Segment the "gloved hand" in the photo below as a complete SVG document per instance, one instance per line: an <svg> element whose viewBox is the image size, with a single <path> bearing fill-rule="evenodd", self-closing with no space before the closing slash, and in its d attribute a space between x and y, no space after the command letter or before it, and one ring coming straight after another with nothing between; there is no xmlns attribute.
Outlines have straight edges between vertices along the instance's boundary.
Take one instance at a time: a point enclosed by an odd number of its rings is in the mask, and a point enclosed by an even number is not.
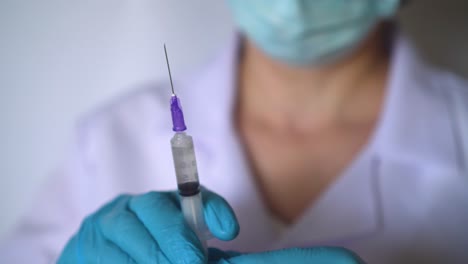
<svg viewBox="0 0 468 264"><path fill-rule="evenodd" d="M151 192L146 194L137 196L123 195L110 202L84 220L78 232L66 245L58 261L59 264L90 263L109 263L118 264L141 263L207 263L207 258L204 254L202 246L195 234L186 223L180 210L177 192ZM237 236L239 228L234 212L224 199L214 193L204 190L203 192L204 214L208 228L215 237L222 240L231 240Z"/></svg>
<svg viewBox="0 0 468 264"><path fill-rule="evenodd" d="M210 264L286 264L301 264L305 263L312 264L363 264L364 262L354 253L343 248L331 247L317 247L315 248L294 248L265 252L261 253L243 254L235 252L224 252L218 249L210 248L209 254L210 256Z"/></svg>

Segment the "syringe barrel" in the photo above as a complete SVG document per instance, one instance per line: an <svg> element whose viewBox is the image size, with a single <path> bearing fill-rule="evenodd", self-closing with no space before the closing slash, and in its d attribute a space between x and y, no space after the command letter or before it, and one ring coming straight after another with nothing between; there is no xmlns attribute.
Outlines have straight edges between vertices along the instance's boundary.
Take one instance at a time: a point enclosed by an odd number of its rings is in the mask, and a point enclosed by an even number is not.
<svg viewBox="0 0 468 264"><path fill-rule="evenodd" d="M171 140L171 144L175 170L179 192L181 196L189 196L196 195L200 189L197 166L195 154L194 150L194 146L192 137L188 135L184 132L177 132Z"/></svg>
<svg viewBox="0 0 468 264"><path fill-rule="evenodd" d="M202 192L192 196L180 196L181 207L185 220L192 229L197 235L202 243L207 243L204 241L211 239L212 236L205 222L203 206L202 199ZM203 246L206 247L206 245Z"/></svg>
<svg viewBox="0 0 468 264"><path fill-rule="evenodd" d="M182 212L187 223L197 235L205 248L206 248L206 240L212 238L211 234L208 229L205 222L202 198L199 181L193 141L192 137L183 132L176 132L171 140L171 144L178 187Z"/></svg>

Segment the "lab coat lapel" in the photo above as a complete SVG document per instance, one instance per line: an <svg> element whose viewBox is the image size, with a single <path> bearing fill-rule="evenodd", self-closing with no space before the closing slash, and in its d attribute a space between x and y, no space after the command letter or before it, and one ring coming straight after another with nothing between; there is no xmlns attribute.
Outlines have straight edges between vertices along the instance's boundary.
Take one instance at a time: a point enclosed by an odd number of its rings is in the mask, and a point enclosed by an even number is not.
<svg viewBox="0 0 468 264"><path fill-rule="evenodd" d="M429 174L440 173L441 168L454 168L456 159L450 121L446 119L448 108L439 97L444 95L430 83L431 70L421 63L408 43L401 37L396 40L391 66L390 81L387 87L387 93L380 121L368 146L361 155L335 183L324 193L317 203L306 212L300 221L289 230L275 247L279 248L293 246L335 245L351 247L353 244L378 238L388 227L391 209L386 207L389 201L396 201L400 195L411 195L412 191L416 192L426 183ZM410 198L403 196L401 200Z"/></svg>
<svg viewBox="0 0 468 264"><path fill-rule="evenodd" d="M391 73L386 110L383 114L383 121L379 129L379 139L376 146L381 155L388 159L422 165L427 170L440 167L460 168L456 151L455 133L453 130L455 121L451 119L453 115L449 95L451 91L439 85L440 80L433 78L440 75L420 58L416 52L406 40L400 37L397 42L397 46Z"/></svg>
<svg viewBox="0 0 468 264"><path fill-rule="evenodd" d="M292 226L286 231L284 235L274 247L279 248L296 246L305 247L323 245L339 245L344 246L353 241L363 239L372 236L381 231L382 227L382 214L380 202L379 183L379 176L380 161L374 156L366 150L347 170L344 174L323 193L319 200L314 203L304 214L297 223Z"/></svg>
<svg viewBox="0 0 468 264"><path fill-rule="evenodd" d="M392 92L389 94L388 109L384 117L385 121L380 128L380 139L377 146L382 162L380 168L379 183L382 211L384 215L383 225L385 232L381 237L386 238L372 241L375 246L376 254L384 248L392 248L391 256L395 259L389 263L402 262L397 258L406 259L414 258L414 263L440 263L447 252L455 253L454 249L459 248L460 244L468 244L467 231L459 229L468 221L466 210L468 206L467 176L460 146L457 142L457 137L461 136L458 131L459 127L456 118L462 113L456 113L457 107L452 95L458 87L442 85L441 73L421 60L410 45L404 39L400 39L391 85ZM364 250L367 245L364 243L358 246L359 250ZM460 252L460 256L466 253Z"/></svg>

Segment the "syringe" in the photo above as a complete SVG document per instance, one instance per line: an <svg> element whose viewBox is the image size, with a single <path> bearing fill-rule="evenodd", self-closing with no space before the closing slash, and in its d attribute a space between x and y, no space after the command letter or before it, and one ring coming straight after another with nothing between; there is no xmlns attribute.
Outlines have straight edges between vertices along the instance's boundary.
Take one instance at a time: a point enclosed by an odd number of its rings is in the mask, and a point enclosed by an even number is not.
<svg viewBox="0 0 468 264"><path fill-rule="evenodd" d="M206 255L207 251L206 240L212 237L205 223L202 199L199 180L193 141L191 136L186 134L186 127L182 110L179 98L175 95L167 53L166 47L164 44L166 59L172 91L172 95L170 100L170 104L173 126L173 130L175 134L171 140L171 144L180 201L181 207L185 220L198 237L202 244Z"/></svg>

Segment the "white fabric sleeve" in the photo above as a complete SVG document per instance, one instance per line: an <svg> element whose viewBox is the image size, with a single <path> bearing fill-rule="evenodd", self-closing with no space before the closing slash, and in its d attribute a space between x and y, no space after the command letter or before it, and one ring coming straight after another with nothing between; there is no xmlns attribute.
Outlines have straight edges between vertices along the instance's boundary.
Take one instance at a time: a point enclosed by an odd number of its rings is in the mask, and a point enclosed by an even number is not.
<svg viewBox="0 0 468 264"><path fill-rule="evenodd" d="M78 229L82 220L87 215L97 208L99 200L94 198L95 188L93 184L93 178L92 163L86 158L87 143L85 129L78 129L77 137L68 159L48 180L40 190L27 213L23 215L11 231L0 243L0 263L8 264L33 263L42 264L55 262L63 248L69 239Z"/></svg>

